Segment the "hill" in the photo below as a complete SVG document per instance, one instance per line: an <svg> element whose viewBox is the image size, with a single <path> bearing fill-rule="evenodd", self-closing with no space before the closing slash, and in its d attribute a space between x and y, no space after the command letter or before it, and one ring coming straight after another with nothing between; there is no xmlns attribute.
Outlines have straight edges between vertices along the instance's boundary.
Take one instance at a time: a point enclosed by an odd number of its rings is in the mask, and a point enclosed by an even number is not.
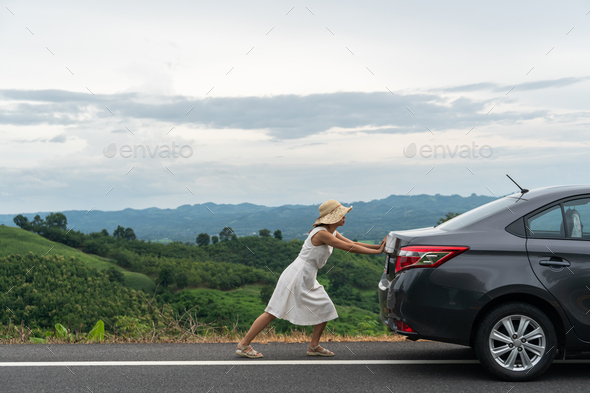
<svg viewBox="0 0 590 393"><path fill-rule="evenodd" d="M109 275L94 268L89 267L75 257L66 257L59 255L44 256L28 253L23 256L18 254L0 258L0 301L6 309L0 316L0 324L7 325L23 322L29 329L52 328L56 323L87 331L100 319L112 327L119 316L132 315L136 318L149 318L150 312L148 305L140 296L143 292L128 288L116 280L111 280Z"/></svg>
<svg viewBox="0 0 590 393"><path fill-rule="evenodd" d="M68 235L81 239L81 249L88 250L87 243L94 244L102 255L93 255L48 239L24 229L0 226L0 301L10 309L0 320L0 325L23 321L24 325L36 329L36 338L42 338L57 323L67 326L80 326L81 332L87 332L100 319L104 320L109 332L145 329L150 326L166 331L171 326L193 328L195 320L202 326L222 332L235 328L240 331L247 329L264 308L280 273L298 255L302 242L295 240L286 242L270 237L246 236L206 246L189 245L176 242L166 244L124 239L102 234L83 235L55 228L45 233L52 236L61 231L63 235L56 237L69 242ZM352 334L359 329L366 333L381 333L385 327L378 320L378 305L375 287L382 270L382 256L354 254L335 249L329 263L318 272L318 279L328 292L337 307L340 317L329 325L336 334ZM271 324L275 332L287 332L298 327L278 319ZM154 294L154 282L159 282ZM115 272L120 272L120 281ZM0 340L3 334L0 326Z"/></svg>
<svg viewBox="0 0 590 393"><path fill-rule="evenodd" d="M133 209L125 209L121 211L105 211L93 210L89 213L75 210L61 212L67 215L69 226L84 232L98 232L105 228L111 233L119 225L132 228L139 239L150 240L158 240L167 239L193 243L199 233L217 234L227 225L239 236L257 235L259 229L281 230L284 240L296 239L303 240L318 215L318 205L286 205L274 207L244 203L235 205L209 203L184 205L174 209L165 209L153 208L137 210ZM367 202L341 202L346 206L353 205L345 226L339 231L351 239L380 241L389 231L418 228L436 225L437 220L450 212L461 213L490 202L496 198L472 194L468 196L420 195L392 195L386 198ZM0 224L14 226L13 218L17 214L2 214L0 218ZM30 221L37 214L44 218L49 212L23 213Z"/></svg>
<svg viewBox="0 0 590 393"><path fill-rule="evenodd" d="M138 290L142 290L147 293L153 293L156 287L154 281L144 274L128 271L118 266L114 260L94 255L84 253L81 251L59 243L53 242L31 232L16 228L0 225L0 257L4 257L18 254L24 256L30 253L46 256L59 255L64 256L67 260L72 257L83 263L86 266L102 271L110 268L114 268L123 273L125 280L125 286Z"/></svg>

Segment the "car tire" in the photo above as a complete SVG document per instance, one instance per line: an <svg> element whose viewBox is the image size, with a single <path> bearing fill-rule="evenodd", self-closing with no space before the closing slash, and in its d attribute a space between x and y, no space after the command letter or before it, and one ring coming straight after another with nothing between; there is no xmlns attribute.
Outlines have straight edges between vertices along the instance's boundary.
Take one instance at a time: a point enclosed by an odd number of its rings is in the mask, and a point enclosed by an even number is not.
<svg viewBox="0 0 590 393"><path fill-rule="evenodd" d="M551 365L556 355L557 347L557 336L555 328L550 320L540 309L527 303L519 302L511 302L499 306L491 310L480 323L475 337L474 348L477 356L482 365L491 373L503 380L516 382L530 380L544 373Z"/></svg>

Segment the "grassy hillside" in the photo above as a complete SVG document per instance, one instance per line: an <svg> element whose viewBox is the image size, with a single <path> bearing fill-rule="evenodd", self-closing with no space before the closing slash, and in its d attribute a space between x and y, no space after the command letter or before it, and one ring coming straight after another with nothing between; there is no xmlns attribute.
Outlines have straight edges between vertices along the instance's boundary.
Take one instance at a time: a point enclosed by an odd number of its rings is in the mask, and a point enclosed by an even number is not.
<svg viewBox="0 0 590 393"><path fill-rule="evenodd" d="M238 332L247 330L264 309L280 272L294 259L301 247L300 241L283 242L277 239L254 236L239 238L201 247L177 243L161 244L126 240L102 234L82 235L78 242L86 252L88 243L96 245L102 256L87 253L22 229L0 225L0 298L3 304L11 304L13 316L7 314L1 324L10 323L11 318L42 329L52 328L52 324L61 323L65 326L83 325L86 330L100 319L105 320L109 332L145 330L150 326L163 331L180 323L192 330L193 322L222 333L228 329ZM382 263L377 256L348 253L335 249L329 264L318 272L318 280L327 290L339 313L339 318L327 324L330 331L337 334L379 334L385 330L376 313L378 306L374 287L380 275ZM278 334L302 328L277 318L271 325ZM155 291L154 280L156 276L160 285L152 303L145 305L143 295L131 290L138 289L150 293ZM311 333L312 327L303 327L304 332ZM122 272L124 277L119 277L112 269ZM64 230L64 242L69 241ZM142 307L149 307L148 315ZM94 285L94 295L89 289Z"/></svg>
<svg viewBox="0 0 590 393"><path fill-rule="evenodd" d="M138 290L142 290L148 293L153 293L156 286L153 280L141 273L130 272L118 266L110 259L84 253L78 250L59 243L53 242L31 232L17 228L0 225L0 257L2 257L14 254L26 255L31 252L37 255L62 255L67 259L74 257L82 262L87 266L99 270L103 270L114 267L125 275L125 286Z"/></svg>
<svg viewBox="0 0 590 393"><path fill-rule="evenodd" d="M179 314L191 309L195 310L198 321L205 324L209 323L220 322L225 326L243 331L249 329L252 322L264 311L266 304L261 301L259 295L262 287L257 285L248 285L234 290L226 291L204 288L186 290L169 299L172 305ZM365 316L372 321L378 320L378 314L353 306L344 306L336 305L339 318L328 323L328 329L337 334L351 333L359 328L359 324ZM271 323L270 327L274 327L276 331L304 330L310 333L314 330L312 326L305 327L293 325L287 321L277 319ZM376 324L376 331L386 330L384 326Z"/></svg>
<svg viewBox="0 0 590 393"><path fill-rule="evenodd" d="M120 316L131 315L136 318L150 318L150 310L144 299L145 293L127 287L113 277L110 270L102 272L88 266L74 257L65 257L61 255L42 256L29 253L24 255L16 254L6 257L0 257L0 303L5 307L6 312L0 313L0 324L7 325L11 323L18 324L22 321L23 325L33 329L38 328L51 329L58 323L71 328L80 329L87 332L100 318L108 326L113 326ZM45 335L38 331L40 337Z"/></svg>

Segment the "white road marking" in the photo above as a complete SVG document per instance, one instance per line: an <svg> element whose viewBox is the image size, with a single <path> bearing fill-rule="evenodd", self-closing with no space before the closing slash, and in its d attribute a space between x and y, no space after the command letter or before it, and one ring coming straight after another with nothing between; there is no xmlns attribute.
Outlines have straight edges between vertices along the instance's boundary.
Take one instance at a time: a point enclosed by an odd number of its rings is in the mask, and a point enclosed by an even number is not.
<svg viewBox="0 0 590 393"><path fill-rule="evenodd" d="M261 365L268 366L301 365L322 366L345 365L418 365L426 364L437 365L460 364L479 364L479 360L239 360L221 361L204 360L200 361L73 361L51 362L0 362L0 367L59 367L68 366L72 367L99 366L229 366L254 366ZM575 359L571 360L555 360L553 363L559 364L590 363L590 359Z"/></svg>
<svg viewBox="0 0 590 393"><path fill-rule="evenodd" d="M476 360L237 360L221 361L203 360L201 361L72 361L50 362L0 362L0 367L52 367L75 366L182 366L214 366L243 365L250 366L263 365L267 366L272 365L278 366L289 365L344 365L399 364L475 364L480 363Z"/></svg>

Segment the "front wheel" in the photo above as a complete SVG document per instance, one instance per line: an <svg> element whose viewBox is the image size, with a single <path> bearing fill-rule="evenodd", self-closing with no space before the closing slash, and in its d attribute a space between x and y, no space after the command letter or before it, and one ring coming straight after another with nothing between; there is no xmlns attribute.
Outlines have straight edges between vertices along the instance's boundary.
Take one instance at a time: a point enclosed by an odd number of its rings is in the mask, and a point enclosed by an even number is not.
<svg viewBox="0 0 590 393"><path fill-rule="evenodd" d="M490 311L480 324L476 335L474 347L479 360L486 369L503 380L510 381L524 381L532 379L542 374L550 367L556 354L557 336L554 326L545 314L538 308L526 303L518 302L511 302L499 306Z"/></svg>

